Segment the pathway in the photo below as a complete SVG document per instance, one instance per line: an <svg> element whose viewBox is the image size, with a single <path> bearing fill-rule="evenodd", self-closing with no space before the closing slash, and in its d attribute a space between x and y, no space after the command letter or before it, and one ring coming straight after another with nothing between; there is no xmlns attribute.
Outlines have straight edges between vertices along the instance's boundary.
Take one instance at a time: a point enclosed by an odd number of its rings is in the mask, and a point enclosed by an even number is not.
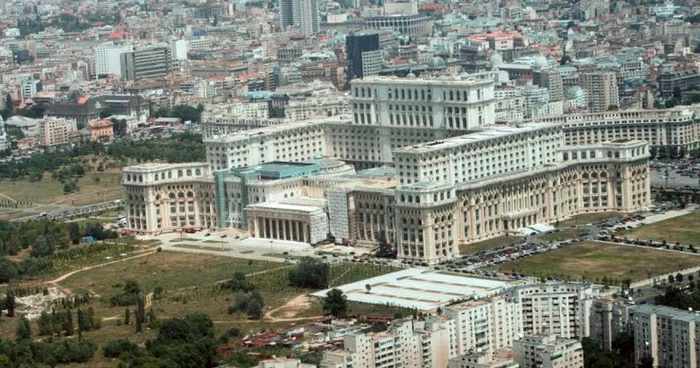
<svg viewBox="0 0 700 368"><path fill-rule="evenodd" d="M73 295L72 291L58 284L60 282L80 272L81 272L101 267L142 257L150 255L156 252L156 250L149 251L134 251L137 252L145 252L131 257L122 258L118 260L113 261L91 266L84 267L80 269L72 271L60 276L54 280L46 281L45 284L48 284L57 288L63 292L68 296Z"/></svg>

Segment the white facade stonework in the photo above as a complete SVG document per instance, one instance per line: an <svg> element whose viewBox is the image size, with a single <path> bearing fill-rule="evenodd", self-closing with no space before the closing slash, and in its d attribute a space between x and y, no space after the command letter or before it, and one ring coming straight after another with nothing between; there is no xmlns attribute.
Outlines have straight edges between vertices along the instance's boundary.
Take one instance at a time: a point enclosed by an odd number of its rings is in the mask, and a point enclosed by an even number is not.
<svg viewBox="0 0 700 368"><path fill-rule="evenodd" d="M459 246L503 234L519 234L519 229L535 224L552 222L581 213L604 211L634 212L650 204L647 143L618 133L616 124L606 128L608 141L589 138L572 143L579 121L573 118L554 118L518 125L495 125L493 80L486 74L440 79L371 77L352 81L350 103L352 116L341 116L242 130L239 121L207 117L203 128L206 151L209 179L195 179L197 188L204 188L206 180L216 200L206 201L217 208L199 209L195 220L177 218L170 221L134 221L133 232L153 232L172 231L192 222L206 226L247 228L252 236L277 238L280 233L252 228L247 220L246 206L282 203L289 198L332 198L332 209L327 202L321 206L327 224L316 229L328 229L337 242L370 246L385 242L395 247L399 258L432 263L459 255ZM378 168L379 177L347 175L333 178L339 171L327 167L294 173L297 168L284 168L285 175L247 179L239 173L270 163L290 163L301 167L324 157L334 157L343 173L344 161L360 169ZM682 122L690 128L695 126L692 113L681 112ZM126 189L142 190L148 185L124 181ZM327 190L342 185L342 194L328 195ZM303 232L284 235L308 242ZM216 213L216 220L201 217L202 213ZM125 175L144 168L124 168ZM590 118L607 119L607 115L589 114ZM215 184L216 172L226 177ZM664 114L650 110L649 115Z"/></svg>

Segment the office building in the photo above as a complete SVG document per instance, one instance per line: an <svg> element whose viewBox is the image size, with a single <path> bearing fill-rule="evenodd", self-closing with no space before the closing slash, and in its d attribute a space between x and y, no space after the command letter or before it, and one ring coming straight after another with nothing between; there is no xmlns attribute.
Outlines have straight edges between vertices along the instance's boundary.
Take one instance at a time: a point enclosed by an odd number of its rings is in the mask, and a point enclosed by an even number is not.
<svg viewBox="0 0 700 368"><path fill-rule="evenodd" d="M116 44L111 42L109 43L105 43L99 46L95 50L95 73L98 78L107 76L108 75L114 75L122 77L122 71L120 62L121 58L121 54L131 52L133 51L133 45Z"/></svg>
<svg viewBox="0 0 700 368"><path fill-rule="evenodd" d="M64 145L69 143L70 134L77 130L76 122L73 120L69 120L62 118L46 117L40 120L39 139L39 144L45 146L53 146Z"/></svg>
<svg viewBox="0 0 700 368"><path fill-rule="evenodd" d="M42 85L40 80L36 79L27 79L22 82L22 96L23 100L34 98L38 92L42 90Z"/></svg>
<svg viewBox="0 0 700 368"><path fill-rule="evenodd" d="M654 149L663 147L676 150L684 149L688 151L700 148L700 108L695 106L681 106L672 109L608 111L600 113L571 114L539 118L532 121L561 124L565 137L565 145L570 146L576 146L589 145L612 140L644 140Z"/></svg>
<svg viewBox="0 0 700 368"><path fill-rule="evenodd" d="M172 60L187 60L188 56L189 46L189 41L184 39L179 40L171 41L170 45L171 51L171 56Z"/></svg>
<svg viewBox="0 0 700 368"><path fill-rule="evenodd" d="M199 209L198 213L215 214L217 226L247 228L253 238L318 240L315 235L328 230L338 242L371 245L384 241L395 246L400 259L432 263L458 255L460 245L506 234L518 235L530 225L551 222L584 212L615 210L630 213L649 204L648 149L646 142L627 139L584 145L565 145L565 135L561 124L534 123L511 126L494 126L493 80L482 76L429 80L370 77L352 82L351 117L342 116L284 124L243 131L227 119L203 126L208 166L220 184L211 185L218 200L213 208ZM177 229L181 221L156 223L153 217L136 232L155 233ZM363 177L331 177L345 171L348 163L359 169L376 169ZM565 327L571 335L578 336L582 327ZM289 224L290 216L299 216L305 224ZM128 205L141 206L140 196ZM320 221L320 214L326 211L326 222ZM124 168L124 176L131 174L131 168ZM149 207L146 212L155 212L155 207ZM134 184L124 181L127 188Z"/></svg>
<svg viewBox="0 0 700 368"><path fill-rule="evenodd" d="M640 305L632 308L632 330L634 335L635 359L638 364L644 357L653 359L654 367L677 368L696 367L700 366L700 343L697 336L700 331L700 315L693 311L686 311L664 306L650 305Z"/></svg>
<svg viewBox="0 0 700 368"><path fill-rule="evenodd" d="M171 70L171 51L166 47L152 47L120 54L120 59L122 75L123 80L136 81L146 79L165 78Z"/></svg>
<svg viewBox="0 0 700 368"><path fill-rule="evenodd" d="M553 334L539 334L526 336L514 342L515 360L521 368L584 368L583 353L583 348L580 341L573 339L567 339L561 338Z"/></svg>
<svg viewBox="0 0 700 368"><path fill-rule="evenodd" d="M349 34L346 37L347 73L347 80L348 82L354 79L372 75L377 75L381 69L383 61L379 41L379 33L363 31Z"/></svg>
<svg viewBox="0 0 700 368"><path fill-rule="evenodd" d="M365 27L376 30L392 29L400 33L405 36L409 36L413 38L423 38L432 36L433 26L433 22L432 18L424 15L417 14L413 15L399 14L394 14L390 15L383 15L368 17L365 20Z"/></svg>
<svg viewBox="0 0 700 368"><path fill-rule="evenodd" d="M533 84L548 90L549 94L549 101L551 102L564 100L564 95L563 82L560 73L554 69L548 68L543 69L539 68L533 71Z"/></svg>
<svg viewBox="0 0 700 368"><path fill-rule="evenodd" d="M319 30L320 17L318 0L282 0L280 3L280 26L283 30L289 27L294 27L298 29L300 33L308 37L317 34Z"/></svg>
<svg viewBox="0 0 700 368"><path fill-rule="evenodd" d="M613 72L596 71L592 72L581 73L579 77L582 88L587 92L588 100L589 112L604 112L613 109L619 108L619 94L616 74Z"/></svg>

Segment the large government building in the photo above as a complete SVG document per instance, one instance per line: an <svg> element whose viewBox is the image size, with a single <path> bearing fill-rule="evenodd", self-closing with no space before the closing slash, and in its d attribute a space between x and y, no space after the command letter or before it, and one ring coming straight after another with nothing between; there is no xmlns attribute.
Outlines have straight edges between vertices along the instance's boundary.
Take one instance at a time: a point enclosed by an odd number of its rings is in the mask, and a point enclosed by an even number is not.
<svg viewBox="0 0 700 368"><path fill-rule="evenodd" d="M126 188L127 227L135 233L152 234L191 228L246 228L251 237L296 241L314 244L328 239L351 245L375 246L383 243L393 246L401 259L435 262L458 255L459 246L503 234L522 234L530 225L553 222L580 213L603 211L634 212L650 204L648 161L650 145L672 145L689 148L700 144L698 112L691 109L676 109L602 113L524 122L516 125L496 125L494 115L494 83L485 73L438 79L369 77L351 82L351 114L237 131L219 120L214 124L203 123L207 162L182 164L146 164L123 168L123 183Z"/></svg>

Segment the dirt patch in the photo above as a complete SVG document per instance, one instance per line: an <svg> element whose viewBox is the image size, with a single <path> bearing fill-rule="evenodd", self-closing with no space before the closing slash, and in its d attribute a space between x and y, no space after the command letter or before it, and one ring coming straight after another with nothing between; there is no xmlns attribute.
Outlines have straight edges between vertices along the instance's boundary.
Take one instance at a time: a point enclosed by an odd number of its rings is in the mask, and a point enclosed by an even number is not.
<svg viewBox="0 0 700 368"><path fill-rule="evenodd" d="M275 320L279 319L292 318L296 317L299 313L311 308L311 301L307 294L301 294L286 303L282 306L272 310L267 313L266 316L268 319Z"/></svg>
<svg viewBox="0 0 700 368"><path fill-rule="evenodd" d="M67 296L56 287L49 287L46 296L42 293L16 298L17 310L17 314L26 316L30 320L40 317L41 312L49 310L53 301L60 299Z"/></svg>

